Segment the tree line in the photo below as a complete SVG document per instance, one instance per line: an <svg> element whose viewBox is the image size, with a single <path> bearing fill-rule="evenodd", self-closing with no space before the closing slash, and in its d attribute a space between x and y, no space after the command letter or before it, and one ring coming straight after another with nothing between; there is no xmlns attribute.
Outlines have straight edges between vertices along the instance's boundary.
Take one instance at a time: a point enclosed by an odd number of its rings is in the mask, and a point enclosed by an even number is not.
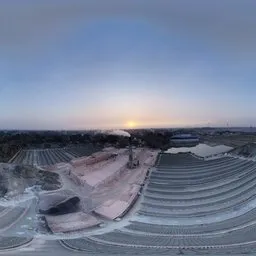
<svg viewBox="0 0 256 256"><path fill-rule="evenodd" d="M0 132L0 162L6 162L13 156L21 149L46 148L55 148L87 144L91 144L99 146L113 146L121 148L127 147L129 143L129 138L120 136L106 134L100 133L79 133L49 132L26 132L22 133L16 132ZM169 148L170 144L170 138L173 134L167 130L160 131L144 130L143 131L139 130L134 130L131 132L132 138L132 144L135 146L147 147L164 150Z"/></svg>

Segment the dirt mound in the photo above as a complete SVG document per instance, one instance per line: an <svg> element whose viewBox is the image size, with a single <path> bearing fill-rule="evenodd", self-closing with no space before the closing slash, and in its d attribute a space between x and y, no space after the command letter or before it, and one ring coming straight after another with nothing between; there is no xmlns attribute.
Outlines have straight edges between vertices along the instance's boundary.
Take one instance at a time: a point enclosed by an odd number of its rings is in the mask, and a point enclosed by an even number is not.
<svg viewBox="0 0 256 256"><path fill-rule="evenodd" d="M49 214L60 215L70 213L77 211L78 207L78 204L80 201L79 197L75 195L65 195L60 192L50 194L46 195L42 195L40 196L39 207L39 212L43 214Z"/></svg>
<svg viewBox="0 0 256 256"><path fill-rule="evenodd" d="M59 179L59 175L57 173L46 171L40 170L36 168L31 166L27 166L8 164L2 164L0 167L0 197L7 195L10 196L14 196L20 194L24 192L26 188L31 187L37 185L41 186L41 190L55 190L61 188L61 183Z"/></svg>

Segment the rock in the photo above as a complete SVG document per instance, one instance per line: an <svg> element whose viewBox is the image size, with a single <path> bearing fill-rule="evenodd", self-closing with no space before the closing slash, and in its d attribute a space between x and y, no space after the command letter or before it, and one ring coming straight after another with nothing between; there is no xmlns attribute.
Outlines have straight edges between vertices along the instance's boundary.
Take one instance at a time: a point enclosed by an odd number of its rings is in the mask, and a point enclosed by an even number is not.
<svg viewBox="0 0 256 256"><path fill-rule="evenodd" d="M60 189L62 185L59 179L59 174L53 172L40 170L32 166L26 166L9 164L5 164L5 166L0 166L0 197L4 197L7 193L10 197L27 192L27 189L36 185L40 186L42 190L55 190Z"/></svg>

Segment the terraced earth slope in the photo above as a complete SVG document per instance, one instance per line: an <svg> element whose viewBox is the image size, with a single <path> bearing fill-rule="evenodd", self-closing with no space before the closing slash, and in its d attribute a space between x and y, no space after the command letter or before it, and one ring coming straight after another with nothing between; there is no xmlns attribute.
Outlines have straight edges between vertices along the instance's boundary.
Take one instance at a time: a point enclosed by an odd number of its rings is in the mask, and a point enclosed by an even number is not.
<svg viewBox="0 0 256 256"><path fill-rule="evenodd" d="M78 251L83 251L88 255L161 255L173 255L199 252L203 254L228 254L249 253L255 251L256 239L256 162L227 157L211 160L204 160L196 158L189 154L185 153L173 155L164 153L159 155L156 165L151 171L143 191L141 198L135 207L137 207L136 214L129 219L128 224L108 232L81 238L61 240L62 245Z"/></svg>
<svg viewBox="0 0 256 256"><path fill-rule="evenodd" d="M40 149L22 150L17 153L9 162L10 163L28 165L44 166L51 165L62 162L68 162L75 158L91 155L91 154L96 152L100 150L100 148L98 147L94 147L93 145L89 144L88 145L80 146L76 146L63 148L45 149Z"/></svg>

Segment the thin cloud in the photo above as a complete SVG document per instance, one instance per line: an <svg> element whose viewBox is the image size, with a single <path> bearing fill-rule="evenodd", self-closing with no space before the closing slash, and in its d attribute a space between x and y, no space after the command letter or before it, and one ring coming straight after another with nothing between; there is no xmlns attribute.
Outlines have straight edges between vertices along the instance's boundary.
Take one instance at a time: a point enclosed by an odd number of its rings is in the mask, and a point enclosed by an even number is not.
<svg viewBox="0 0 256 256"><path fill-rule="evenodd" d="M140 18L171 31L175 30L176 32L191 35L219 48L223 48L229 51L233 54L241 54L238 56L247 56L254 55L256 51L256 18L254 10L256 9L256 1L246 0L241 1L231 0L224 1L220 0L211 1L199 0L190 1L186 0L180 0L170 1L158 0L152 1L148 0L138 1L132 0L128 1L112 0L107 1L101 0L86 1L78 0L68 1L64 0L38 1L11 1L7 1L1 2L0 15L0 25L1 48L12 50L16 48L20 49L23 46L28 48L37 44L42 45L50 40L56 40L66 33L68 29L72 29L72 23L79 21L90 21L100 18L118 16Z"/></svg>

